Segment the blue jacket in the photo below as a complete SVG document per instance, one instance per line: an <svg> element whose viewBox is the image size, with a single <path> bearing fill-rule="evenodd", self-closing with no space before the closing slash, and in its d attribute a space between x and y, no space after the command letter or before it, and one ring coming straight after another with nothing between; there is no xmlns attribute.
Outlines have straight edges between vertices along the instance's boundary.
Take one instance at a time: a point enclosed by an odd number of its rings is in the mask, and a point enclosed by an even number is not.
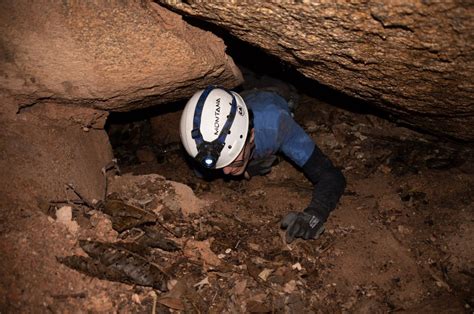
<svg viewBox="0 0 474 314"><path fill-rule="evenodd" d="M305 212L318 216L321 221L326 221L330 213L336 206L345 188L346 182L342 172L336 168L323 152L317 146L305 131L293 120L286 100L274 92L264 91L253 91L243 97L246 104L253 112L254 120L255 146L253 160L264 159L280 152L290 159L297 165L302 168L303 172L314 185L313 193L311 201ZM253 164L251 160L249 167Z"/></svg>
<svg viewBox="0 0 474 314"><path fill-rule="evenodd" d="M313 141L300 126L296 123L292 117L286 100L275 93L266 91L258 91L243 97L246 104L252 111L254 116L255 146L253 159L262 159L276 154L280 152L290 159L297 165L301 167L307 162L313 151L315 145Z"/></svg>

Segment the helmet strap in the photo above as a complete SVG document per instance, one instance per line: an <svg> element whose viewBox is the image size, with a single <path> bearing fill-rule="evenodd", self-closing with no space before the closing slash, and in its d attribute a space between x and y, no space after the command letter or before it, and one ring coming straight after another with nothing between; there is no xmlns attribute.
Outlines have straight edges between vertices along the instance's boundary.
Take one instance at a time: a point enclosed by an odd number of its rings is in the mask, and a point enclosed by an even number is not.
<svg viewBox="0 0 474 314"><path fill-rule="evenodd" d="M229 91L223 88L221 88L232 96L231 109L226 121L217 138L210 142L204 140L200 130L201 126L202 114L205 102L211 91L218 87L212 86L208 86L201 95L196 106L193 119L193 129L191 133L192 138L195 140L198 151L196 158L199 161L205 160L206 156L214 160L214 164L203 163L204 166L208 168L215 168L215 164L220 156L221 152L225 145L225 140L230 131L232 125L237 111L237 104L235 96Z"/></svg>

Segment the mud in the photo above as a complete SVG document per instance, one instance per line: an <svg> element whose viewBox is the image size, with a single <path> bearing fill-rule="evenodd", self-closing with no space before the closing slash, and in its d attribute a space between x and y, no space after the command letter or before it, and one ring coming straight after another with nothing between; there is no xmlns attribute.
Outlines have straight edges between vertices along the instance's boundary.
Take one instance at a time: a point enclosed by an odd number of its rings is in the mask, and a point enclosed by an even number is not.
<svg viewBox="0 0 474 314"><path fill-rule="evenodd" d="M79 239L113 243L125 240L126 235L113 229L110 217L99 210L77 210L81 207L74 204L73 219L79 223L79 232L73 233L53 217L34 208L11 212L0 225L0 250L10 254L1 260L0 308L2 312L164 312L177 311L194 313L251 312L295 313L312 312L472 312L474 284L474 192L474 153L464 145L442 141L404 128L375 116L347 111L327 104L303 94L294 117L343 171L349 183L339 205L328 220L325 234L317 240L285 243L278 222L289 210L303 210L311 198L311 185L297 169L283 158L267 176L238 180L218 176L210 182L197 178L172 135L167 136L168 142L152 132L156 129L146 119L108 128L123 177L111 176L109 194L157 215L164 234L177 243L180 249L172 252L150 247L151 259L174 278L167 283L168 293L140 285L120 283L88 276L59 263L56 258L73 255L86 256L79 244ZM199 210L183 214L190 202L197 202L187 190L179 203L174 184L162 184L164 179L149 180L156 174L191 187L200 204ZM161 116L170 129L177 129L179 114L169 113ZM130 183L117 184L125 175L132 178ZM143 151L156 158L143 158ZM160 123L160 116L155 116L155 123Z"/></svg>

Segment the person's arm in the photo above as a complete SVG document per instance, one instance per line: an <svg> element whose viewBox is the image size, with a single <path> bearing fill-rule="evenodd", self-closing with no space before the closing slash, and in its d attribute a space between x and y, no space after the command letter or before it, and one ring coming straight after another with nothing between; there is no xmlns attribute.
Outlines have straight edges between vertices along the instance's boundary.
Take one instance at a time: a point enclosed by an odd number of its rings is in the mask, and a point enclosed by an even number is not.
<svg viewBox="0 0 474 314"><path fill-rule="evenodd" d="M324 224L329 216L330 212L335 208L346 186L346 181L341 171L335 167L329 159L323 154L319 148L315 145L312 153L302 168L304 173L314 186L312 198L308 207L301 212L291 212L286 215L281 223L281 227L286 229L286 239L287 243L291 243L295 238L312 239L318 238L320 234L324 231Z"/></svg>
<svg viewBox="0 0 474 314"><path fill-rule="evenodd" d="M315 145L313 152L303 167L303 172L314 185L313 193L311 201L308 207L303 211L316 216L323 222L325 222L329 216L330 212L336 207L339 200L344 191L346 185L346 181L344 176L340 170L334 166L327 156Z"/></svg>
<svg viewBox="0 0 474 314"><path fill-rule="evenodd" d="M281 145L282 152L302 168L303 172L312 183L314 187L311 201L307 208L300 212L291 212L286 215L281 223L281 227L286 229L286 239L288 243L292 242L294 238L313 239L318 237L324 230L324 223L328 218L330 213L336 206L345 188L346 182L342 172L334 166L327 156L321 151L309 136L292 118L286 115L282 115L280 123L280 130L282 130Z"/></svg>

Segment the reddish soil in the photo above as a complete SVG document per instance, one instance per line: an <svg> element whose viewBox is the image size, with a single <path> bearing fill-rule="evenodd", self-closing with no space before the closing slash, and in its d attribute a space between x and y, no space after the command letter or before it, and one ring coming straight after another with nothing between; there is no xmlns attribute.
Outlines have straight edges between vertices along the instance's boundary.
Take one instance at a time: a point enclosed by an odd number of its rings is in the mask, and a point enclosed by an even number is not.
<svg viewBox="0 0 474 314"><path fill-rule="evenodd" d="M284 159L268 175L245 180L218 178L210 182L195 177L174 141L153 143L150 139L151 128L146 121L115 128L112 139L128 128L128 136L114 151L121 161L122 173L134 173L136 184L124 185L116 191L127 203L151 195L151 203L141 203L146 211L158 207L161 225L175 232L176 238L166 233L180 245L182 251L170 252L153 249L151 259L172 274L171 291L163 294L150 288L98 279L82 274L59 263L56 258L75 254L84 255L78 244L78 239L94 239L110 242L120 241L121 235L112 229L109 218L99 211L89 211L87 216L82 215L83 206L74 206L74 218L79 224L79 231L74 233L34 206L29 209L3 211L0 227L0 249L3 257L0 261L0 312L152 312L167 313L173 308L186 312L274 312L278 313L329 312L472 312L474 289L474 160L472 151L457 144L445 143L400 127L374 116L355 113L332 107L305 95L295 117L320 146L346 174L348 185L339 205L328 221L326 231L320 239L285 244L278 222L290 210L303 210L311 197L311 186L301 173ZM167 179L188 184L199 198L210 203L198 215L182 216L162 200L169 191L157 188L148 174L160 174ZM170 128L176 128L179 122L166 116Z"/></svg>

